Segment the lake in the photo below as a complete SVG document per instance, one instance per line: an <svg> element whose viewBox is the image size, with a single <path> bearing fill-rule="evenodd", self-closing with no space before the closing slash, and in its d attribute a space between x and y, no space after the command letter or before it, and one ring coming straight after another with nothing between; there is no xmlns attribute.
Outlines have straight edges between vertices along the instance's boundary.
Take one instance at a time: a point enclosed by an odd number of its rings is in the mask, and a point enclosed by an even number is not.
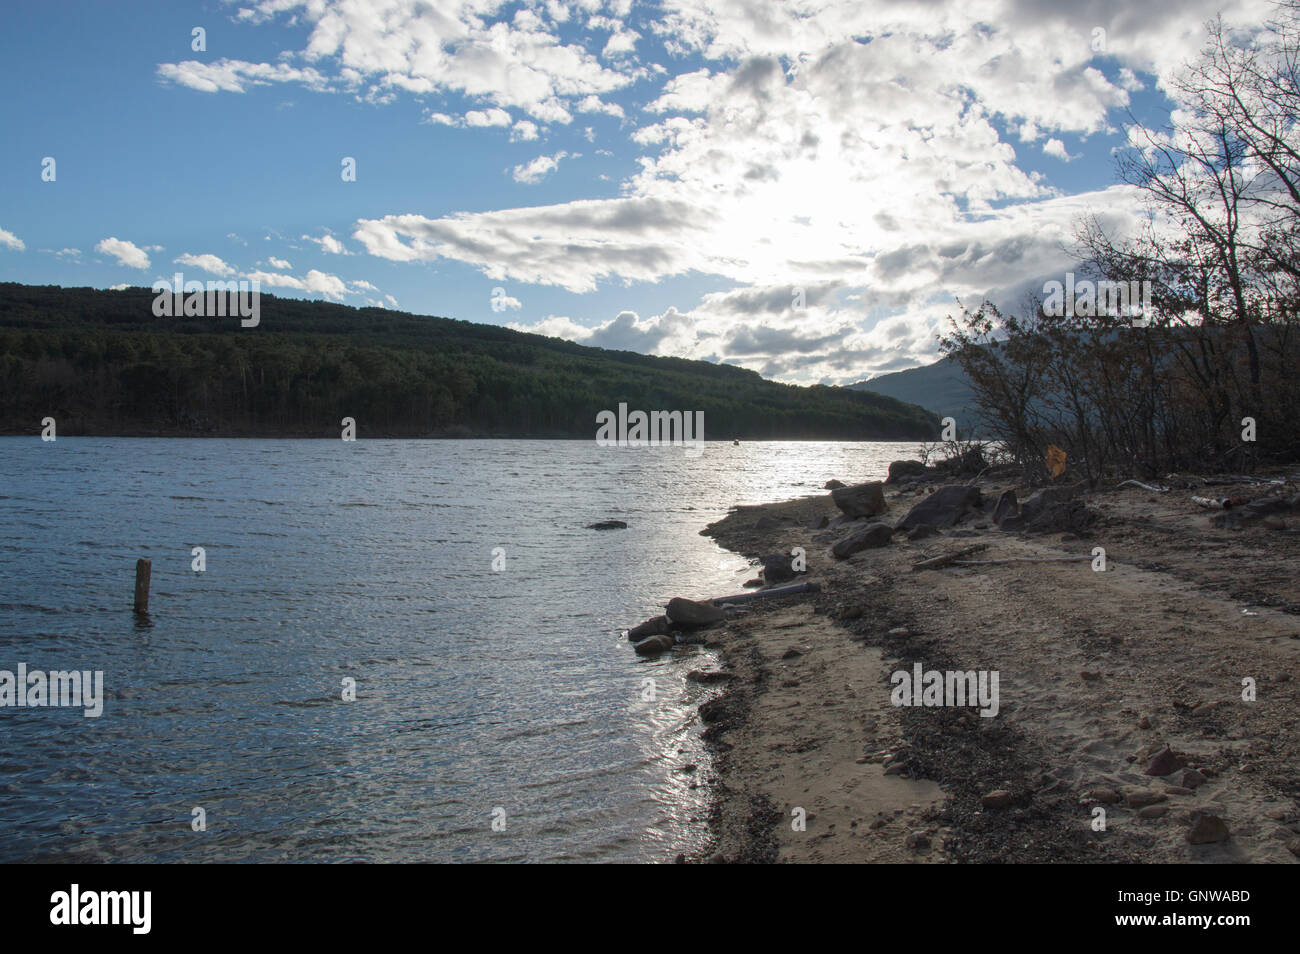
<svg viewBox="0 0 1300 954"><path fill-rule="evenodd" d="M684 447L598 447L593 441L359 441L58 438L0 438L0 670L103 670L103 715L86 719L81 708L0 708L0 861L234 862L667 861L706 838L708 758L694 709L715 690L684 681L686 671L715 662L704 648L693 661L639 659L620 631L656 613L675 594L702 599L738 591L756 569L698 533L732 506L818 493L826 480L882 479L889 460L917 456L917 443L709 442L698 457ZM137 620L131 608L135 560L152 560L151 616ZM628 529L593 532L586 525L609 518L627 521ZM205 548L205 571L192 570L194 547Z"/></svg>

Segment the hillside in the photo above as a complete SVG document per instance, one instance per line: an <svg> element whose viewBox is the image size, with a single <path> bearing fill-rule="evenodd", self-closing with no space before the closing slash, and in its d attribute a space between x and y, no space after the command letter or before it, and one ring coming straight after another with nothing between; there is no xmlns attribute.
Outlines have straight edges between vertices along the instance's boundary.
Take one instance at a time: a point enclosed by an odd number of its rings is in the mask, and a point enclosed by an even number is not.
<svg viewBox="0 0 1300 954"><path fill-rule="evenodd" d="M261 295L259 326L242 329L237 318L154 317L152 291L144 287L118 291L0 283L0 434L36 434L44 417L55 417L60 435L338 436L341 417L354 417L359 437L484 436L594 438L596 413L626 403L630 409L704 411L706 438L908 440L935 436L938 419L918 408L881 395L820 386L800 387L767 381L754 372L728 365L597 349L490 325L391 311Z"/></svg>
<svg viewBox="0 0 1300 954"><path fill-rule="evenodd" d="M955 419L963 435L976 423L976 410L973 403L974 397L969 379L958 364L945 358L928 365L886 374L847 386L852 390L877 394L919 406L941 418L950 416Z"/></svg>

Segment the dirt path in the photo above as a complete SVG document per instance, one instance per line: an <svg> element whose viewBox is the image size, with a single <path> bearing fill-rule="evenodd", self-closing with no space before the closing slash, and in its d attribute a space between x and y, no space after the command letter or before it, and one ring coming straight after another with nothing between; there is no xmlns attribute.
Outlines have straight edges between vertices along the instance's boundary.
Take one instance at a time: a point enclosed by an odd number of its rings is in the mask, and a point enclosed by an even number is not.
<svg viewBox="0 0 1300 954"><path fill-rule="evenodd" d="M839 562L829 555L827 533L806 529L815 519L837 513L828 495L738 511L707 530L723 545L750 556L802 546L808 554L808 577L823 583L821 596L756 603L711 637L734 675L727 701L714 706L709 736L719 743L716 854L728 860L835 861L1295 861L1300 829L1300 680L1293 678L1300 663L1300 534L1289 529L1214 530L1186 494L1120 491L1087 500L1100 516L1086 539L1070 534L1027 535L979 528L865 551ZM972 708L892 706L890 674L919 662L924 669L998 671L1000 709L994 718L980 718ZM912 572L914 561L972 543L989 544L975 559L1087 555L1105 547L1107 570L1097 573L1090 562L1014 564ZM1223 819L1231 835L1223 841L1191 845L1185 835L1203 813ZM1165 745L1185 767L1163 776L1145 775L1148 760ZM918 497L891 492L886 517L896 521ZM1005 807L986 807L982 798L997 789L1008 793ZM1255 701L1242 700L1246 678L1254 679ZM1105 811L1105 831L1093 831L1098 807ZM806 830L797 830L797 808L806 812Z"/></svg>

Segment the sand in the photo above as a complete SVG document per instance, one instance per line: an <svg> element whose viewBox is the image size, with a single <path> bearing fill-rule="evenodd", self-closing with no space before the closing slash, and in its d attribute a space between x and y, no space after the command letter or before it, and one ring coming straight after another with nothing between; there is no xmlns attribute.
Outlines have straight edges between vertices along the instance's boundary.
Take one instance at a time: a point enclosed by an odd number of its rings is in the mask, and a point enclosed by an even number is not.
<svg viewBox="0 0 1300 954"><path fill-rule="evenodd" d="M697 860L811 862L1295 862L1299 850L1300 647L1300 516L1283 529L1216 530L1186 489L1159 495L1128 488L1083 497L1099 518L1086 535L1011 533L969 522L940 536L864 551L840 562L829 555L830 534L807 529L816 518L839 515L829 494L734 512L707 530L721 545L751 557L803 546L820 595L753 602L707 637L734 678L708 712L706 737L716 746L712 848ZM890 675L919 661L926 669L998 670L1000 710L992 719L961 707L901 707L892 705ZM1097 573L1090 562L1014 564L912 571L913 562L977 542L989 547L971 559L1087 555L1104 546L1108 568ZM1192 845L1186 835L1203 814L1223 819L1229 834L1224 840ZM882 519L896 521L932 487L899 491L886 486L889 509ZM1162 777L1145 774L1149 758L1166 745L1186 768ZM1244 485L1214 489L1213 497L1262 492ZM1242 700L1245 678L1254 679L1256 700ZM1014 485L983 483L986 495Z"/></svg>

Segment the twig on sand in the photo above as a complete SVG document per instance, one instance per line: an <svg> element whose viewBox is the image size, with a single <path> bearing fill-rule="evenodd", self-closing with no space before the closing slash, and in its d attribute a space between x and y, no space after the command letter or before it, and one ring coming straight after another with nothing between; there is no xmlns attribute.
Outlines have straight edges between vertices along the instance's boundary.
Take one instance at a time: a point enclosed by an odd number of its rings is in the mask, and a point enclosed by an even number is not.
<svg viewBox="0 0 1300 954"><path fill-rule="evenodd" d="M1019 563L1040 563L1085 561L1095 559L1089 555L1078 555L1074 556L1050 557L1020 557L973 561L960 560L954 561L952 565L963 566L997 565Z"/></svg>
<svg viewBox="0 0 1300 954"><path fill-rule="evenodd" d="M988 544L975 544L944 555L925 560L912 566L913 571L941 568L952 564L970 554L984 550L988 548Z"/></svg>
<svg viewBox="0 0 1300 954"><path fill-rule="evenodd" d="M1148 491L1158 493L1164 493L1169 492L1170 488L1168 487L1147 484L1133 479L1128 479L1117 485L1117 489L1130 485L1132 485Z"/></svg>

